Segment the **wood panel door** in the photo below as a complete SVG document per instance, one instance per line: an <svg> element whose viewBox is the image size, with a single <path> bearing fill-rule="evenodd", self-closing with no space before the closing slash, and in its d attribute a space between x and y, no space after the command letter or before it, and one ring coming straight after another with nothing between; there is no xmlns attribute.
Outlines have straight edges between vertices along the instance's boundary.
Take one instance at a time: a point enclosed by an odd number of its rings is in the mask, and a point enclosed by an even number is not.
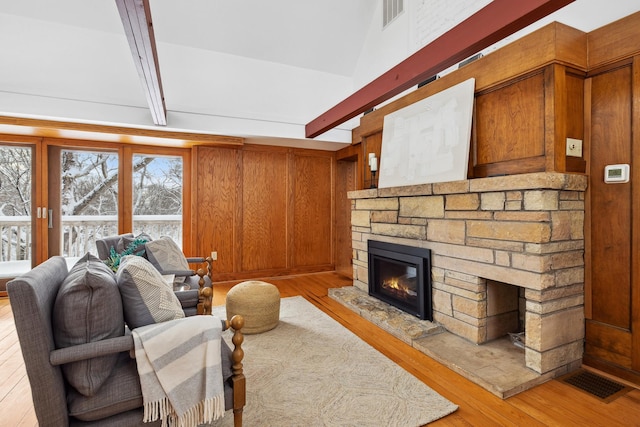
<svg viewBox="0 0 640 427"><path fill-rule="evenodd" d="M292 199L292 237L291 264L292 268L305 267L323 267L329 270L334 264L333 250L334 246L334 193L332 189L334 185L334 168L335 162L331 154L321 155L317 153L293 153L292 183L293 187L291 191Z"/></svg>
<svg viewBox="0 0 640 427"><path fill-rule="evenodd" d="M585 363L636 382L640 383L640 269L640 216L637 211L640 206L640 189L634 182L640 182L640 125L638 127L640 75L637 59L636 62L624 64L596 75L587 80L586 93L590 103L588 119L590 126L589 185L586 202L587 220L585 296L586 318L586 328ZM613 164L629 164L632 172L629 183L604 183L604 166Z"/></svg>

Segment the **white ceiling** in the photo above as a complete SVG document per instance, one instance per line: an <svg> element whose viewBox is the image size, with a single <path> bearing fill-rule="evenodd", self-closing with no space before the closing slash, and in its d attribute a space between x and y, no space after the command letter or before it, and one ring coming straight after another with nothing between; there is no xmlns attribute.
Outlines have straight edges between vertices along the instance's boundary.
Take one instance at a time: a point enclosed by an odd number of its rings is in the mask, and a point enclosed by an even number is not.
<svg viewBox="0 0 640 427"><path fill-rule="evenodd" d="M352 92L352 76L368 31L377 2L373 0L150 0L168 119L168 129L257 137L304 138L303 125ZM0 0L0 46L4 66L0 67L0 113L82 121L153 127L115 2L111 0ZM347 140L348 129L344 128L341 135L329 136L325 140Z"/></svg>
<svg viewBox="0 0 640 427"><path fill-rule="evenodd" d="M376 51L371 45L372 32L380 32L380 0L150 0L169 124L168 129L242 136L254 139L265 137L269 143L277 142L272 138L283 138L282 145L295 144L297 139L304 140L304 125L355 91L356 74L372 59L363 58L363 51ZM0 0L0 114L115 124L142 127L153 127L114 0ZM640 9L637 0L579 0L557 13L559 20L584 31L589 31ZM353 122L320 137L320 141L347 142ZM400 51L410 55L407 37L401 35L394 40ZM429 0L404 0L406 5Z"/></svg>
<svg viewBox="0 0 640 427"><path fill-rule="evenodd" d="M207 50L310 69L351 77L364 42L376 4L375 0L206 0L151 0L152 15L157 43L166 43ZM20 0L1 0L0 13L122 35L123 29L114 0Z"/></svg>

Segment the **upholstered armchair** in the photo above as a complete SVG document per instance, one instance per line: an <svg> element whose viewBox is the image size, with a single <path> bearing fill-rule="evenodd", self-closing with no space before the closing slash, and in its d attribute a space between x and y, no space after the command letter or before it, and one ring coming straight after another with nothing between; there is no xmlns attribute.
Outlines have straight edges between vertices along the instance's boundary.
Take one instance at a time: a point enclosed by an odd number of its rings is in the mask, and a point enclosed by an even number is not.
<svg viewBox="0 0 640 427"><path fill-rule="evenodd" d="M150 236L145 236L148 241L134 252L149 260L163 276L174 276L174 288L183 308L189 315L198 314L211 314L212 298L211 286L212 262L211 257L186 257L175 244L167 238L152 240ZM104 261L110 257L112 249L116 253L122 253L137 238L131 233L111 236L96 240L97 256ZM189 264L202 264L201 268L194 270L189 268Z"/></svg>
<svg viewBox="0 0 640 427"><path fill-rule="evenodd" d="M121 285L116 278L98 259L87 254L84 261L86 265L75 266L69 272L64 257L54 257L36 267L26 274L8 283L7 287L16 328L31 388L35 412L40 426L153 426L161 423L143 423L143 402L136 362L131 356L134 345L132 335L126 331L122 313L124 302L119 302L120 295L114 296L112 287ZM233 410L236 427L242 425L242 411L245 401L245 380L242 371L243 352L241 348L243 319L235 316L230 323L223 320L223 328L234 328L233 351L222 340L221 355L226 410ZM64 346L56 345L61 339L58 326L62 320L69 325L65 328L85 336L84 342L68 343ZM71 299L62 307L60 299L69 279L79 275L85 281L79 289L71 290ZM102 281L113 281L104 287ZM115 320L115 326L108 326Z"/></svg>

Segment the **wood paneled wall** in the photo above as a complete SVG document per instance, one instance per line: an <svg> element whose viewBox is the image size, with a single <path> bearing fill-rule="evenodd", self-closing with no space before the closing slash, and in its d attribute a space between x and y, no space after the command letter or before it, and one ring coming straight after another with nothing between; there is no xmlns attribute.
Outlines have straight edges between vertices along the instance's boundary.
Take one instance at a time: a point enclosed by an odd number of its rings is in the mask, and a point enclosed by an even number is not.
<svg viewBox="0 0 640 427"><path fill-rule="evenodd" d="M470 159L468 178L546 171L551 172L585 172L585 158L566 157L566 138L583 139L583 114L584 96L583 89L587 66L587 34L559 23L553 23L541 29L410 93L362 117L359 128L354 132L354 142L361 145L364 162L360 166L365 188L369 187L371 176L367 163L367 153L374 152L384 165L384 158L380 156L384 116L471 78L475 78L476 84Z"/></svg>
<svg viewBox="0 0 640 427"><path fill-rule="evenodd" d="M242 150L242 156L240 206L240 217L241 229L239 245L241 249L237 272L258 271L287 268L287 257L289 240L287 234L287 219L289 215L288 184L289 178L288 157L287 152Z"/></svg>
<svg viewBox="0 0 640 427"><path fill-rule="evenodd" d="M192 209L196 216L192 234L196 240L192 246L197 254L207 255L214 250L218 252L217 260L215 266L216 271L235 271L236 260L237 256L234 249L236 247L241 219L238 215L240 203L238 196L241 189L241 158L239 150L235 149L212 147L195 147L195 152L193 170L196 183L193 187L197 195L195 205Z"/></svg>
<svg viewBox="0 0 640 427"><path fill-rule="evenodd" d="M333 158L302 154L293 154L293 160L292 203L293 244L290 252L292 257L291 265L298 267L312 267L320 265L328 266L333 264L333 236L334 212L333 189L335 185Z"/></svg>
<svg viewBox="0 0 640 427"><path fill-rule="evenodd" d="M490 169L500 168L502 174L514 161L518 161L518 171L529 172L545 171L545 127L539 125L545 122L545 74L543 70L528 77L496 89L487 91L476 95L474 139L473 164L475 171L474 175L484 176L491 175Z"/></svg>
<svg viewBox="0 0 640 427"><path fill-rule="evenodd" d="M640 12L589 34L590 62L595 66L588 74L585 87L587 143L589 186L587 194L585 220L585 262L586 266L585 295L586 337L584 363L640 384L640 251L640 190L634 182L640 182L640 35ZM630 164L631 175L629 183L607 184L603 179L605 165Z"/></svg>
<svg viewBox="0 0 640 427"><path fill-rule="evenodd" d="M214 280L225 280L299 273L334 269L335 237L335 156L334 152L251 145L236 148L196 147L194 170L197 205L193 208L197 215L194 226L195 246L198 253L206 254L216 250L218 259L214 263Z"/></svg>

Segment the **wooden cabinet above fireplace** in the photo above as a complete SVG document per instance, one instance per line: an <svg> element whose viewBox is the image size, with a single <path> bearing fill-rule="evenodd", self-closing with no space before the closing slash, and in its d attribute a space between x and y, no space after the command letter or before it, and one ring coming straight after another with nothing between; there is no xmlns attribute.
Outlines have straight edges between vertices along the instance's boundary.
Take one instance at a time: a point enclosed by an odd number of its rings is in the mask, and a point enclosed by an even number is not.
<svg viewBox="0 0 640 427"><path fill-rule="evenodd" d="M470 78L476 79L474 113L468 178L536 172L585 172L585 162L583 157L566 156L567 138L584 140L584 81L587 71L587 34L559 23L552 23L535 32L421 87L401 98L362 117L359 126L354 132L354 142L361 145L362 154L375 153L380 158L384 116ZM366 165L360 165L365 184L370 181L370 173Z"/></svg>

